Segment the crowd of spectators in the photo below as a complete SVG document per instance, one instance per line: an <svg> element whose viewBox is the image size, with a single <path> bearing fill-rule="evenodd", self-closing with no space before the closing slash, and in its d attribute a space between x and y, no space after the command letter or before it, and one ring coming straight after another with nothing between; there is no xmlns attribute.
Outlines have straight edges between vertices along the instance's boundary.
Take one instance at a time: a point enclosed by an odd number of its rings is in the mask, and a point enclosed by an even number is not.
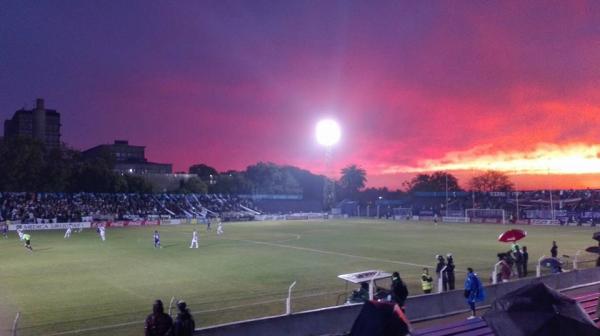
<svg viewBox="0 0 600 336"><path fill-rule="evenodd" d="M22 223L67 222L77 222L90 217L95 220L124 220L157 218L163 216L174 218L199 218L220 217L224 220L233 219L243 219L254 214L252 201L228 195L184 194L127 194L117 193L109 194L87 193L0 193L0 221L18 221Z"/></svg>

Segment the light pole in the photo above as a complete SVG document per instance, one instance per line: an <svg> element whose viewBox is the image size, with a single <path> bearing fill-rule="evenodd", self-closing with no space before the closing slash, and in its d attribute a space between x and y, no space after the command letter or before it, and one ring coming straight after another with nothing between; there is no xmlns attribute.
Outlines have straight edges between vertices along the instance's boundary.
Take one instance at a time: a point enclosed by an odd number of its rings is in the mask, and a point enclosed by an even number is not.
<svg viewBox="0 0 600 336"><path fill-rule="evenodd" d="M337 122L331 119L324 119L317 123L315 131L316 139L319 144L325 148L326 166L327 172L331 173L332 147L339 142L341 135L341 131ZM334 181L329 179L325 175L324 188L324 207L329 210L334 201L335 194L334 187L335 189Z"/></svg>
<svg viewBox="0 0 600 336"><path fill-rule="evenodd" d="M446 217L448 217L448 184L448 174L446 171L445 176L445 180L446 202L446 206L445 204L446 210Z"/></svg>

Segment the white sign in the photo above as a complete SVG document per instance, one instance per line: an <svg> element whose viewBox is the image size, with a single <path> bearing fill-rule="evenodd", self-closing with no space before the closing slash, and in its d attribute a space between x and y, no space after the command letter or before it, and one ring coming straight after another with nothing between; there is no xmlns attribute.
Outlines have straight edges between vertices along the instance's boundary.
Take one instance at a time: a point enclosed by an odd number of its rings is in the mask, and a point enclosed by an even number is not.
<svg viewBox="0 0 600 336"><path fill-rule="evenodd" d="M17 229L21 229L26 231L45 230L66 229L70 226L72 228L91 228L91 222L76 222L74 223L56 223L34 224L9 224L9 231L16 231Z"/></svg>

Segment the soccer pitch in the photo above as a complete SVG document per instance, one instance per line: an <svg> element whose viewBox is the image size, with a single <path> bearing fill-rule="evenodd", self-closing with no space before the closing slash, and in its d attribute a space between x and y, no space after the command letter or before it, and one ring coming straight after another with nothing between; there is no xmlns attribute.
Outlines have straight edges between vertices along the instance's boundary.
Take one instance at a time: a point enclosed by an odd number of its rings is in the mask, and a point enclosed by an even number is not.
<svg viewBox="0 0 600 336"><path fill-rule="evenodd" d="M520 244L528 247L530 255L529 272L535 274L534 262L543 254L548 255L552 240L557 240L560 255L572 255L595 243L591 237L596 228L582 227L557 227L462 224L351 219L347 220L224 223L225 234L217 237L215 228L208 233L203 225L190 225L107 229L107 240L103 243L93 229L74 234L70 239L63 239L64 231L31 232L34 252L29 254L13 231L8 239L0 239L0 335L7 334L17 311L21 312L18 335L139 335L143 329L143 320L150 311L153 300L160 297L167 307L172 297L187 300L199 327L256 317L280 314L284 312L288 285L297 280L293 291L292 310L297 311L334 305L346 286L336 275L372 269L398 271L408 285L411 295L420 293L419 277L423 266L429 266L434 274L436 254L453 253L457 268L457 288L462 288L466 267L473 267L487 283L498 252L509 250L508 245L497 242L498 235L509 228L520 227L530 234ZM200 249L189 249L193 227L199 229ZM160 231L163 248L154 249L152 233L156 228Z"/></svg>

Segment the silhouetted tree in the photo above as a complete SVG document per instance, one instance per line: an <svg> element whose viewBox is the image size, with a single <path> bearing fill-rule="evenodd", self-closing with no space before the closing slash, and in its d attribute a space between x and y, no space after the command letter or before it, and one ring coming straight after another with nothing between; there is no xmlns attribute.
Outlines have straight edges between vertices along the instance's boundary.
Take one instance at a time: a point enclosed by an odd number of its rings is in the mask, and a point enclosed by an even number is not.
<svg viewBox="0 0 600 336"><path fill-rule="evenodd" d="M341 196L356 198L358 193L360 189L364 188L365 184L367 180L366 175L366 171L356 165L351 165L346 167L341 170L341 177L339 183L342 195Z"/></svg>
<svg viewBox="0 0 600 336"><path fill-rule="evenodd" d="M3 139L0 143L0 190L5 191L40 191L43 183L43 177L46 166L46 153L45 146L37 140L29 137L19 137L17 138Z"/></svg>
<svg viewBox="0 0 600 336"><path fill-rule="evenodd" d="M201 180L206 181L210 180L211 174L214 179L218 175L218 171L216 169L205 164L198 164L191 166L189 169L189 173L198 175L198 176Z"/></svg>
<svg viewBox="0 0 600 336"><path fill-rule="evenodd" d="M409 181L404 183L404 185L408 192L423 192L446 191L446 187L448 191L460 191L462 190L458 184L457 178L451 174L446 172L435 172L431 175L425 174L419 174Z"/></svg>
<svg viewBox="0 0 600 336"><path fill-rule="evenodd" d="M193 177L186 180L181 179L179 184L179 188L174 191L177 193L194 193L198 194L203 193L208 193L208 188L207 184L197 177Z"/></svg>
<svg viewBox="0 0 600 336"><path fill-rule="evenodd" d="M480 175L473 177L469 182L469 186L471 190L479 192L502 191L511 191L514 189L514 185L506 174L498 171L494 171L490 170Z"/></svg>

